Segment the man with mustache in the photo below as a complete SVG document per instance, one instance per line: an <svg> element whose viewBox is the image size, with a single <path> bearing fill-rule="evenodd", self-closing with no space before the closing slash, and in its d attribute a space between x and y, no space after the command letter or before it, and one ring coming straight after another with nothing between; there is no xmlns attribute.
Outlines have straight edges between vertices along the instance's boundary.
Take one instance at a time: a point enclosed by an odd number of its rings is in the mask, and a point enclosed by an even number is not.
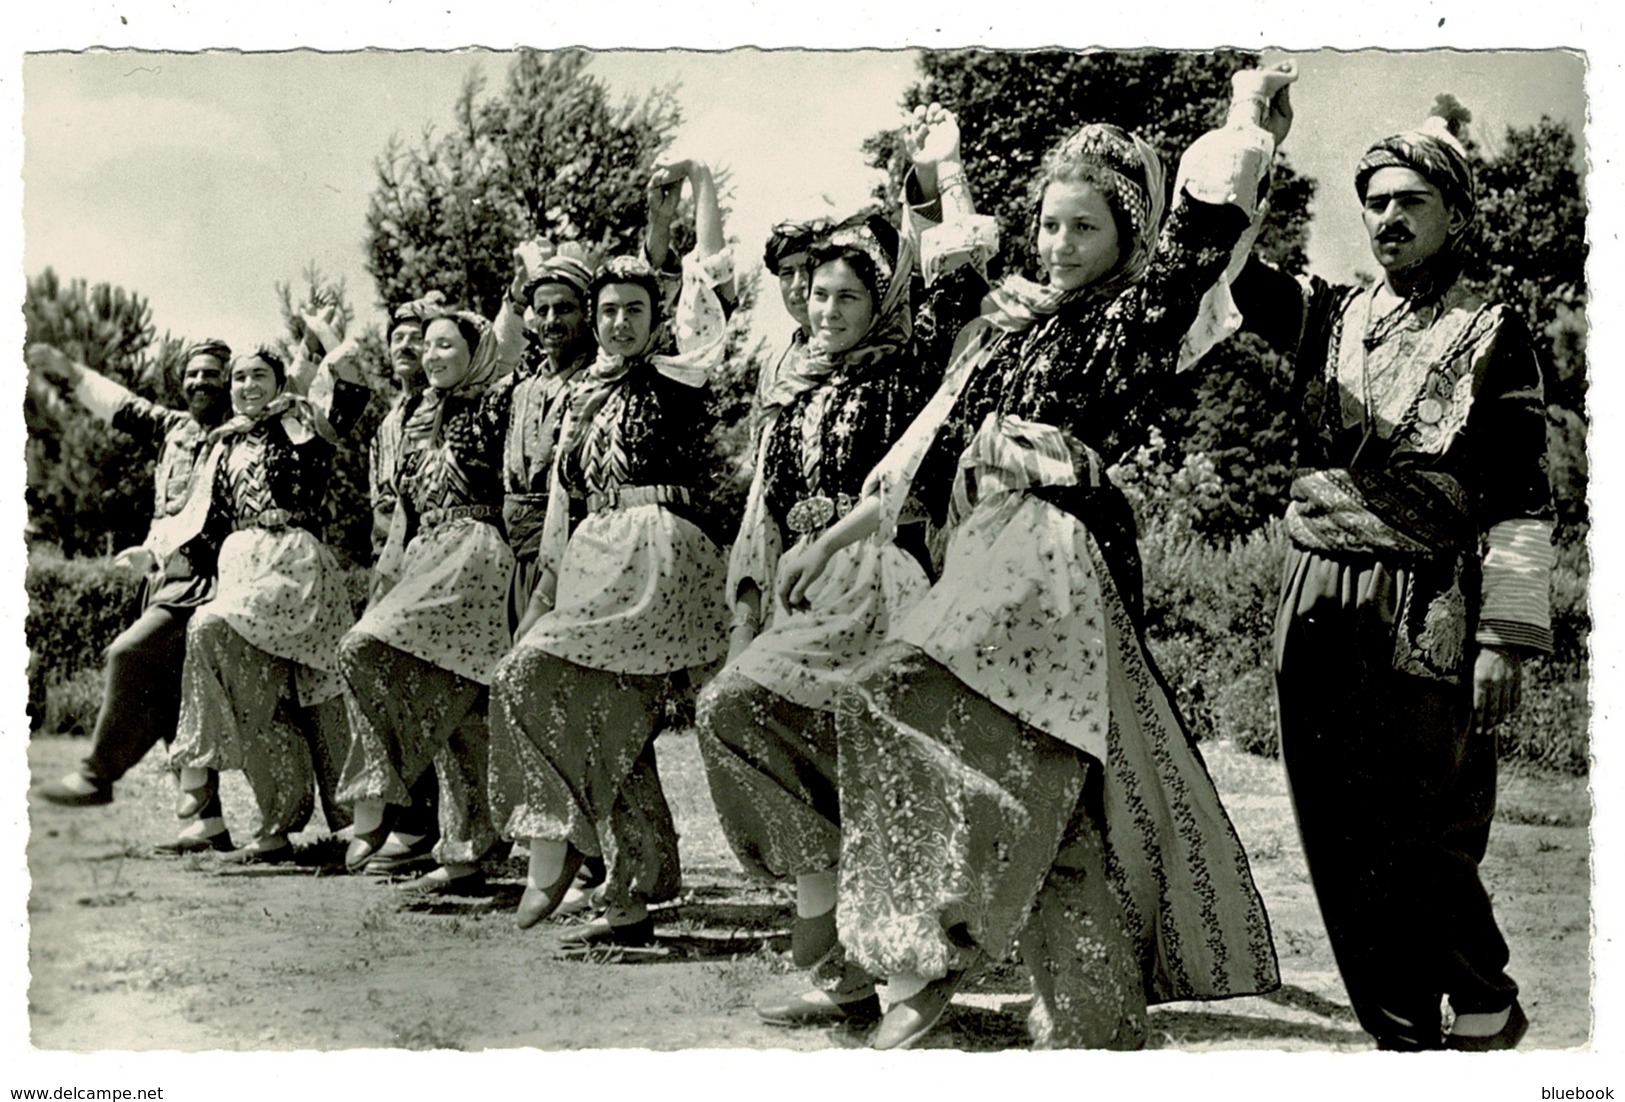
<svg viewBox="0 0 1625 1102"><path fill-rule="evenodd" d="M401 305L392 312L385 334L391 371L400 391L376 431L369 453L369 488L374 520L372 532L374 570L370 599L376 600L395 583L401 541L391 544L390 533L396 518L406 413L428 385L422 362L425 319L444 305L444 295L434 290L422 298ZM434 866L432 854L439 837L437 811L439 790L435 770L429 769L411 786L412 804L398 811L394 829L366 866L370 873L385 875L418 871Z"/></svg>
<svg viewBox="0 0 1625 1102"><path fill-rule="evenodd" d="M1363 288L1293 280L1252 259L1232 289L1250 325L1282 348L1296 349L1295 392L1302 466L1285 519L1290 545L1274 640L1281 743L1308 864L1340 971L1361 1024L1383 1050L1503 1050L1517 1045L1528 1025L1506 966L1510 957L1479 872L1496 800L1496 725L1517 707L1523 657L1551 649L1549 602L1553 515L1547 474L1543 378L1525 322L1514 309L1480 299L1461 278L1475 213L1474 180L1455 124L1466 112L1444 96L1424 126L1375 143L1359 162L1355 183L1381 281ZM1447 995L1453 1021L1440 1014Z"/></svg>
<svg viewBox="0 0 1625 1102"><path fill-rule="evenodd" d="M586 304L591 272L584 255L567 246L555 253L549 243L541 243L543 255L523 291L529 333L526 363L512 378L513 393L504 448L504 521L517 564L510 596L510 621L521 633L545 608L526 615L541 569L539 559L553 457L558 431L562 397L592 358L595 350Z"/></svg>
<svg viewBox="0 0 1625 1102"><path fill-rule="evenodd" d="M143 572L140 617L114 640L106 652L104 698L92 733L90 750L77 770L34 789L36 796L59 806L81 807L111 804L114 784L161 740L168 745L174 738L179 711L186 628L193 611L214 596L216 548L200 538L190 542L160 563L145 546L125 549L114 562ZM188 407L184 410L164 409L46 345L30 347L27 359L34 370L68 383L81 405L115 429L160 448L155 471L154 524L181 511L209 446L209 432L223 423L231 411L225 373L232 354L225 342L210 339L190 346L183 361L182 388ZM217 775L210 769L206 800L174 842L159 848L174 853L232 850L217 792Z"/></svg>

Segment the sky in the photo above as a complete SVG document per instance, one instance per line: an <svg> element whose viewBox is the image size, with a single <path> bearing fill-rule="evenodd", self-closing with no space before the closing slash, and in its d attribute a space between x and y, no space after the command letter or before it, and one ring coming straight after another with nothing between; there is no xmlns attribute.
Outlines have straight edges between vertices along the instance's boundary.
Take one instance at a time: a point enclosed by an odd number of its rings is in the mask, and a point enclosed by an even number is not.
<svg viewBox="0 0 1625 1102"><path fill-rule="evenodd" d="M253 7L192 0L37 0L9 11L0 85L11 171L0 176L13 218L12 302L21 302L23 277L52 264L62 275L112 281L148 296L158 330L252 342L273 335L279 325L273 283L296 278L308 260L348 277L354 301L369 305L374 291L361 263L363 218L375 158L393 132L412 140L424 125L444 125L460 81L476 65L497 78L501 59L468 53L50 57L46 51L101 46L194 51L217 47L282 50L587 44L602 48L1040 45L1287 48L1303 69L1288 156L1323 185L1310 246L1316 268L1336 276L1365 262L1348 176L1364 144L1424 116L1436 91L1452 90L1475 111L1479 136L1548 112L1578 124L1589 105L1592 164L1592 362L1606 367L1620 359L1618 206L1624 61L1611 2L1495 6L1464 0L1367 0L1357 5L1283 5L1265 0L1080 6L1041 0L899 4L828 0L807 7L742 0L522 6L421 0L285 0ZM1594 1050L1448 1065L1309 1054L1230 1053L1206 1060L1156 1052L1127 1057L889 1061L836 1052L790 1064L769 1054L689 1054L639 1066L664 1088L711 1098L760 1096L767 1071L774 1099L827 1098L892 1071L904 1097L936 1084L945 1098L1049 1086L1151 1096L1196 1087L1204 1099L1300 1097L1310 1075L1321 1098L1454 1096L1480 1088L1483 1098L1539 1099L1541 1086L1608 1087L1624 1037L1616 906L1604 888L1619 867L1619 801L1606 798L1592 820L1598 873ZM841 207L868 194L856 149L863 135L898 121L896 100L915 73L906 53L813 57L648 53L599 59L594 70L627 93L682 78L687 147L732 168L741 263L755 262L764 227L825 191ZM616 1054L617 1065L485 1058L471 1080L466 1060L338 1055L321 1058L36 1053L27 1043L26 763L23 757L21 600L1 602L0 667L17 670L0 773L0 925L0 1068L56 1086L172 1085L165 1098L285 1098L290 1093L464 1092L529 1081L545 1065L544 1091L579 1091L635 1082L636 1055ZM1619 793L1611 751L1611 717L1625 705L1613 673L1623 651L1612 602L1625 596L1615 486L1625 484L1624 433L1593 436L1597 739L1594 791ZM1548 54L1331 54L1326 45L1423 49L1585 48L1591 63L1582 91L1577 61ZM1599 368L1590 391L1599 426L1625 405L1620 373ZM21 532L22 449L13 445L5 475L17 491L0 497L0 527ZM21 540L0 541L0 569L22 578ZM12 442L23 432L16 402L0 404ZM15 349L23 337L15 313L6 322Z"/></svg>
<svg viewBox="0 0 1625 1102"><path fill-rule="evenodd" d="M297 280L308 262L346 280L357 308L376 315L376 290L364 266L365 209L376 182L375 162L393 135L413 144L426 128L445 129L461 83L473 73L500 87L509 56L492 52L182 53L104 51L35 54L23 60L23 268L31 277L50 265L62 276L113 282L148 298L158 331L249 346L279 332L275 282ZM865 204L878 175L860 157L863 138L901 122L900 98L918 73L912 51L604 52L590 67L616 93L633 97L676 82L685 118L672 152L702 158L731 173L730 232L742 270L758 269L766 229L785 216L822 210L842 214ZM1299 118L1286 148L1296 168L1323 181L1310 238L1310 260L1325 275L1343 279L1370 263L1350 184L1354 163L1369 142L1422 120L1439 91L1452 91L1475 112L1475 132L1490 140L1549 113L1584 131L1584 60L1569 52L1319 52L1267 53L1296 59L1303 74L1293 92ZM764 326L788 327L788 318L769 294Z"/></svg>

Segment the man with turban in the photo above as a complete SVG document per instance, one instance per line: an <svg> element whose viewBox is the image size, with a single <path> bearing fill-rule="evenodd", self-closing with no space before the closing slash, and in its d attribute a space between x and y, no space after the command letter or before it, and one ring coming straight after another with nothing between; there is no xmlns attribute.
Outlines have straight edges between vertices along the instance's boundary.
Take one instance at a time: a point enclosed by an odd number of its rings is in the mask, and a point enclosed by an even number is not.
<svg viewBox="0 0 1625 1102"><path fill-rule="evenodd" d="M1461 277L1475 214L1474 176L1457 131L1465 113L1450 97L1422 127L1375 143L1360 160L1354 184L1381 279L1371 287L1334 286L1316 278L1296 282L1253 259L1232 288L1250 327L1297 355L1294 371L1301 457L1285 520L1290 543L1274 642L1282 746L1308 864L1338 965L1360 1022L1384 1050L1503 1049L1516 1045L1528 1025L1506 966L1510 957L1479 872L1493 815L1497 769L1494 727L1517 707L1523 657L1551 649L1549 586L1553 511L1545 463L1544 385L1528 329L1514 308L1482 300Z"/></svg>
<svg viewBox="0 0 1625 1102"><path fill-rule="evenodd" d="M140 594L141 615L107 648L103 700L92 733L90 750L76 771L36 787L35 795L53 804L77 807L111 804L114 784L161 740L167 745L174 739L181 698L181 677L187 625L193 611L215 595L215 548L199 537L160 561L143 546L124 550L115 562L145 571ZM190 346L182 367L182 391L188 407L183 411L165 408L142 398L48 345L35 345L27 354L32 369L67 382L82 406L117 430L159 447L155 475L154 524L180 512L208 449L209 435L231 412L225 371L232 354L225 342L211 339ZM160 848L177 853L232 850L217 792L217 776L210 770L206 799L175 842Z"/></svg>

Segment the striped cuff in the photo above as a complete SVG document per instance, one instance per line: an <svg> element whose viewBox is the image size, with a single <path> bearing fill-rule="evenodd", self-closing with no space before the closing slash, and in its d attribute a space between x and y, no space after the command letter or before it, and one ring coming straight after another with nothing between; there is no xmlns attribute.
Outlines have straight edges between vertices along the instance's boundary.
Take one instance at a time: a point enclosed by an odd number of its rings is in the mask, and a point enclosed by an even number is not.
<svg viewBox="0 0 1625 1102"><path fill-rule="evenodd" d="M1487 537L1487 550L1483 564L1482 603L1477 640L1481 645L1514 646L1549 652L1553 644L1550 611L1550 580L1556 554L1552 544L1552 522L1526 518L1503 521L1491 527Z"/></svg>

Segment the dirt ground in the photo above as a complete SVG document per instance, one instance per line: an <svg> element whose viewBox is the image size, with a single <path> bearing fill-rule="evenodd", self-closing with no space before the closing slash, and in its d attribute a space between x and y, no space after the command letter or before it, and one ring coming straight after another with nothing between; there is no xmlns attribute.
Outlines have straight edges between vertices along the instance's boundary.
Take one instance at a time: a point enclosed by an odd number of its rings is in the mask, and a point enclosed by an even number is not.
<svg viewBox="0 0 1625 1102"><path fill-rule="evenodd" d="M617 960L565 960L554 954L560 924L519 932L510 917L522 887L518 862L497 866L484 895L425 903L406 900L384 880L343 874L340 845L314 829L299 837L304 862L296 866L230 869L211 857L152 857L150 845L173 836L171 783L154 754L120 784L114 805L89 810L31 806L28 1016L36 1050L221 1050L701 1048L811 1050L862 1047L864 1035L849 1030L782 1030L757 1021L753 1000L800 986L788 959L789 895L747 882L735 864L714 818L693 734L668 734L659 740L660 763L682 836L686 891L678 903L658 909L658 950ZM1210 1004L1174 1004L1153 1010L1153 1047L1183 1050L1364 1050L1371 1047L1350 1013L1316 910L1278 765L1217 745L1203 749L1242 836L1270 914L1284 982L1277 994ZM1517 773L1506 777L1486 868L1531 1023L1525 1049L1576 1049L1590 1043L1590 797L1583 779ZM1006 964L964 990L927 1047L987 1051L1025 1047L1026 981L1020 967ZM28 750L34 781L60 776L84 753L82 740L36 739ZM228 821L243 840L251 836L250 799L239 775L224 786Z"/></svg>

